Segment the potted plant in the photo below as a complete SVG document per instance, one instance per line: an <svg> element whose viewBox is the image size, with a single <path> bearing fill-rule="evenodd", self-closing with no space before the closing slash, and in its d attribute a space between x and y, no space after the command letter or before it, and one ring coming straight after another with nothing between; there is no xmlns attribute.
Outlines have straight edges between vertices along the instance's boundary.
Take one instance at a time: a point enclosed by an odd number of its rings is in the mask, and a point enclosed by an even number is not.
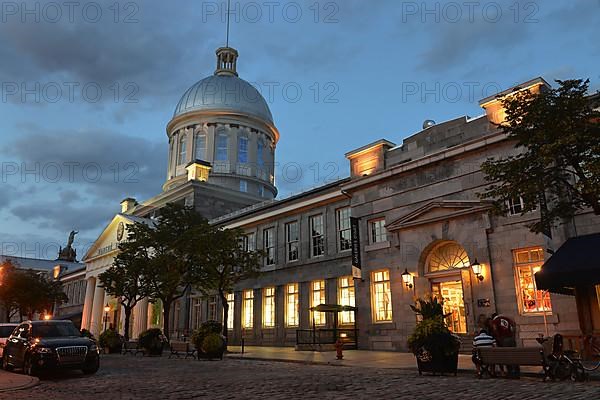
<svg viewBox="0 0 600 400"><path fill-rule="evenodd" d="M113 329L109 329L100 334L98 341L99 345L103 348L109 353L120 353L122 346L123 341L123 337L114 330Z"/></svg>
<svg viewBox="0 0 600 400"><path fill-rule="evenodd" d="M443 301L439 301L435 296L427 299L417 299L416 305L410 307L414 312L422 318L418 321L414 331L408 339L408 345L410 349L416 357L419 374L423 372L442 373L452 373L456 374L458 363L458 356L460 345L460 339L449 330L444 319L448 315L444 315L443 308Z"/></svg>
<svg viewBox="0 0 600 400"><path fill-rule="evenodd" d="M221 335L222 325L219 321L206 321L196 330L192 333L192 341L196 348L198 354L198 358L211 359L217 358L222 359L226 347L225 338Z"/></svg>
<svg viewBox="0 0 600 400"><path fill-rule="evenodd" d="M162 355L163 348L167 341L161 330L157 328L152 328L140 333L138 340L139 345L144 351L144 355L154 356L158 356Z"/></svg>

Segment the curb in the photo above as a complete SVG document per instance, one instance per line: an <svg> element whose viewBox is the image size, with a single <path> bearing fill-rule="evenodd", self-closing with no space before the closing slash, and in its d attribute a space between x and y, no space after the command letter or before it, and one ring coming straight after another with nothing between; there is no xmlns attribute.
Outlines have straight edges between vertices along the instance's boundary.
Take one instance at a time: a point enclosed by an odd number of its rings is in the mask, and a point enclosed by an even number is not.
<svg viewBox="0 0 600 400"><path fill-rule="evenodd" d="M39 378L35 377L30 377L26 377L30 380L26 383L18 386L6 387L0 387L0 393L2 393L21 390L30 388L38 385L40 381L39 382ZM10 374L7 372L0 372L0 376L6 374Z"/></svg>
<svg viewBox="0 0 600 400"><path fill-rule="evenodd" d="M360 368L361 366L342 364L343 360L339 363L333 362L299 360L275 358L267 358L252 356L245 356L238 353L231 353L233 354L226 357L229 358L239 360L249 360L258 361L275 362L299 364L310 365L332 366L339 367L355 367ZM379 368L394 370L411 371L418 372L418 368L414 367L373 367L370 366L361 368ZM537 378L542 379L544 375L530 372L521 372L521 378ZM475 371L470 369L459 368L457 371L457 375L473 375ZM448 374L448 376L452 376L452 374ZM511 378L506 380L512 380Z"/></svg>

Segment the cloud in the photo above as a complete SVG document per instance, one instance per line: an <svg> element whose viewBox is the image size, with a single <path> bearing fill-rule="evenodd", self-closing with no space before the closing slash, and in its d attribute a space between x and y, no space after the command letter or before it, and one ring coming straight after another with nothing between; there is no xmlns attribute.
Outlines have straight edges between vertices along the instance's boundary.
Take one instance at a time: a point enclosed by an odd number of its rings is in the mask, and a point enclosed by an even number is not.
<svg viewBox="0 0 600 400"><path fill-rule="evenodd" d="M19 171L12 177L22 184L38 184L52 187L63 186L74 190L64 192L60 195L73 202L73 195L79 196L82 190L89 195L102 199L111 198L116 199L128 196L150 197L159 192L165 176L167 160L167 145L115 131L98 129L78 131L69 130L61 131L51 131L31 126L29 131L23 134L3 149L5 155L11 157Z"/></svg>

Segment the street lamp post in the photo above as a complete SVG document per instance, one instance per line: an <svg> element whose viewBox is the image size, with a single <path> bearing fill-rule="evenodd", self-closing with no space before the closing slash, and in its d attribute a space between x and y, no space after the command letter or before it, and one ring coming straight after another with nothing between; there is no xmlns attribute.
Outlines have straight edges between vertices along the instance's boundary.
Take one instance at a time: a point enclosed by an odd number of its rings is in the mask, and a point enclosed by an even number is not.
<svg viewBox="0 0 600 400"><path fill-rule="evenodd" d="M105 332L107 328L106 328L108 320L108 314L110 310L110 307L108 303L107 302L104 308L105 313L104 320L104 329L103 329Z"/></svg>

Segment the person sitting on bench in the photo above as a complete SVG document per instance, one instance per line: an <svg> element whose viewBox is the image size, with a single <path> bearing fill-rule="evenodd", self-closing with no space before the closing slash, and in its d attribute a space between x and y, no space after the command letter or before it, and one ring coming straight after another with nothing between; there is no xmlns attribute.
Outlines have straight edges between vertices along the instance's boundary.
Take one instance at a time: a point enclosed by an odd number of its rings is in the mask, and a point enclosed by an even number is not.
<svg viewBox="0 0 600 400"><path fill-rule="evenodd" d="M486 329L481 329L478 335L474 337L473 342L473 351L472 360L476 368L477 376L479 376L481 365L481 360L479 360L477 349L483 347L495 347L496 343L495 339L491 336L489 334ZM492 366L491 373L493 373L494 368Z"/></svg>

